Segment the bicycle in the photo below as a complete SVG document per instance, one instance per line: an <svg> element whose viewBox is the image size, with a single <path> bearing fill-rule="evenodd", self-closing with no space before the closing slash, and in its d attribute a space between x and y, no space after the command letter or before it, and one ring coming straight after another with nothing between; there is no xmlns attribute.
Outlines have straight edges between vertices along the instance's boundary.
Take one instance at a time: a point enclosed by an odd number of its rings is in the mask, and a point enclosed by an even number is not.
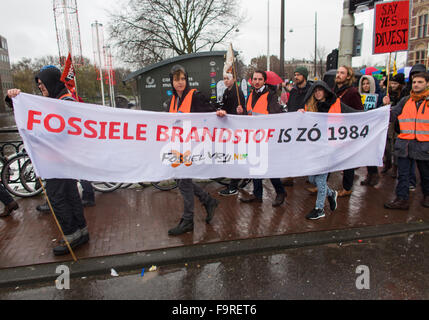
<svg viewBox="0 0 429 320"><path fill-rule="evenodd" d="M43 189L35 173L31 160L25 150L24 148L22 150L7 160L1 171L1 179L3 184L8 191L15 196L24 198L36 196L41 193Z"/></svg>

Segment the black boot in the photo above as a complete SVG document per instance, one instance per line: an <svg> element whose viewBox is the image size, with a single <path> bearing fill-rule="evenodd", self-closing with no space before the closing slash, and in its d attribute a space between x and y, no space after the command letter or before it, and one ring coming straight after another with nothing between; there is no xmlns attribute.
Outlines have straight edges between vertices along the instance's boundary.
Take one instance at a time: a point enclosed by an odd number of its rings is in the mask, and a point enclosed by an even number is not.
<svg viewBox="0 0 429 320"><path fill-rule="evenodd" d="M286 195L285 193L278 193L276 197L274 202L272 204L273 207L277 207L281 206L284 202L285 201Z"/></svg>
<svg viewBox="0 0 429 320"><path fill-rule="evenodd" d="M204 204L207 214L206 218L206 222L208 225L211 221L214 215L214 213L219 203L220 202L216 199L212 198L207 202L209 203Z"/></svg>
<svg viewBox="0 0 429 320"><path fill-rule="evenodd" d="M193 221L191 220L187 220L181 219L179 223L176 227L169 230L168 233L170 235L175 236L183 234L187 232L193 231L194 225Z"/></svg>

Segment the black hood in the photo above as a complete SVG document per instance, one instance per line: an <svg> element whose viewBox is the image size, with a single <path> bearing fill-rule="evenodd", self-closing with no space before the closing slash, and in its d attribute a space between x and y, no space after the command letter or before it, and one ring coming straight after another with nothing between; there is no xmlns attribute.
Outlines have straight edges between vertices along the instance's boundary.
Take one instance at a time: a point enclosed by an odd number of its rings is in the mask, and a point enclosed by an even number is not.
<svg viewBox="0 0 429 320"><path fill-rule="evenodd" d="M173 75L177 70L181 70L184 72L186 79L186 87L184 91L185 93L189 91L190 89L189 83L188 74L184 68L180 65L174 65L171 70L170 73L170 81L172 88L173 93L176 97L177 95L177 93L174 87L173 82Z"/></svg>
<svg viewBox="0 0 429 320"><path fill-rule="evenodd" d="M38 83L38 79L40 79L47 89L49 93L49 97L54 98L59 98L66 90L65 84L60 80L62 75L60 70L53 66L47 66L42 68L39 72L35 77L36 84Z"/></svg>
<svg viewBox="0 0 429 320"><path fill-rule="evenodd" d="M312 95L316 87L322 87L325 91L327 93L326 102L330 104L330 105L336 102L337 97L333 91L329 87L326 82L322 81L317 81L315 82L314 82L308 91L306 95L304 101L306 105L308 101Z"/></svg>

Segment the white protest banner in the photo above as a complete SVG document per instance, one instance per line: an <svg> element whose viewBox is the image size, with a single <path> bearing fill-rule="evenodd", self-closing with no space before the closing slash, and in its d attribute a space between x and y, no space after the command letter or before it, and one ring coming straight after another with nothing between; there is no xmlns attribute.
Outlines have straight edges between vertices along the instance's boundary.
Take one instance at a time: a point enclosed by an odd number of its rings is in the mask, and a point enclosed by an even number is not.
<svg viewBox="0 0 429 320"><path fill-rule="evenodd" d="M126 182L155 181L174 178L195 178L204 179L220 177L241 178L265 178L306 176L365 166L381 166L386 140L389 117L389 108L381 108L367 112L349 114L301 113L286 113L255 117L249 116L228 116L221 118L212 113L176 114L118 109L41 97L21 93L14 100L14 109L17 126L38 176L45 178L70 178L94 181Z"/></svg>
<svg viewBox="0 0 429 320"><path fill-rule="evenodd" d="M378 98L378 94L361 94L362 103L364 107L364 111L366 111L374 109L377 107Z"/></svg>

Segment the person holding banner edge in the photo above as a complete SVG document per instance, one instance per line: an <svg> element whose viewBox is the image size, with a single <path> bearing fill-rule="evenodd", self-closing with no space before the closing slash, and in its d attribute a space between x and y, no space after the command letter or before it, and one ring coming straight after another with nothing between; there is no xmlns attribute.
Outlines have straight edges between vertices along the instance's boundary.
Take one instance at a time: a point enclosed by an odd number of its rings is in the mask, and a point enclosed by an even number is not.
<svg viewBox="0 0 429 320"><path fill-rule="evenodd" d="M347 66L342 66L338 68L335 80L335 86L333 91L341 101L348 106L356 110L362 111L363 107L360 95L357 88L353 86L355 81L354 72L352 68ZM352 193L352 189L354 181L355 173L355 169L351 168L343 171L343 188L339 191L338 196L343 197L350 196Z"/></svg>
<svg viewBox="0 0 429 320"><path fill-rule="evenodd" d="M409 96L403 98L391 111L390 122L398 121L400 131L395 143L395 154L398 158L398 181L395 192L397 197L392 201L384 204L385 208L390 209L409 210L409 191L410 169L412 162L415 160L420 173L423 198L421 205L429 209L429 72L421 72L412 76L412 90Z"/></svg>
<svg viewBox="0 0 429 320"><path fill-rule="evenodd" d="M358 111L344 104L332 91L324 81L316 81L309 90L305 99L305 109L299 109L298 112L312 112L335 113L347 113L358 112ZM329 188L327 181L329 173L315 175L309 177L309 182L317 187L317 198L315 208L305 217L310 220L316 220L325 217L324 207L326 198L328 198L331 211L335 211L337 207L337 202L338 192Z"/></svg>
<svg viewBox="0 0 429 320"><path fill-rule="evenodd" d="M79 247L85 244L89 241L89 234L86 221L84 216L82 203L77 186L77 181L72 179L46 179L46 192L64 235L72 249ZM76 101L69 92L61 80L61 71L54 66L44 66L35 77L36 83L43 96L56 99L71 101ZM64 240L59 245L53 248L53 253L58 256L67 254L70 252ZM7 94L9 101L21 93L19 89L10 89Z"/></svg>
<svg viewBox="0 0 429 320"><path fill-rule="evenodd" d="M247 113L254 116L272 114L277 113L281 113L282 111L281 107L278 102L278 99L275 93L271 92L265 84L267 79L267 75L265 71L257 70L252 74L252 83L253 89L247 99L246 106ZM243 197L239 199L244 203L259 202L260 204L263 200L263 179L253 179L254 190L252 196L245 198ZM283 204L287 195L280 178L272 178L271 182L277 194L273 204L272 202L273 207L277 207Z"/></svg>
<svg viewBox="0 0 429 320"><path fill-rule="evenodd" d="M202 94L195 89L190 89L187 72L181 65L176 65L172 67L170 74L170 79L173 89L173 95L171 99L169 113L176 113L210 112L215 110ZM218 205L219 201L213 198L197 184L193 183L192 179L177 179L179 189L183 198L184 204L184 212L177 226L169 230L168 234L172 236L177 236L188 232L192 232L194 228L194 195L198 198L205 208L207 213L206 219L206 223L210 223Z"/></svg>
<svg viewBox="0 0 429 320"><path fill-rule="evenodd" d="M247 111L243 107L245 104L245 98L243 93L240 87L238 87L236 80L234 76L231 72L231 70L227 70L224 73L224 82L226 89L223 95L222 100L222 105L221 110L217 111L218 116L222 116L227 114L242 115L247 115ZM239 184L242 179L231 179L229 186L222 190L217 193L220 195L225 196L229 196L238 194ZM225 113L221 112L224 111Z"/></svg>

